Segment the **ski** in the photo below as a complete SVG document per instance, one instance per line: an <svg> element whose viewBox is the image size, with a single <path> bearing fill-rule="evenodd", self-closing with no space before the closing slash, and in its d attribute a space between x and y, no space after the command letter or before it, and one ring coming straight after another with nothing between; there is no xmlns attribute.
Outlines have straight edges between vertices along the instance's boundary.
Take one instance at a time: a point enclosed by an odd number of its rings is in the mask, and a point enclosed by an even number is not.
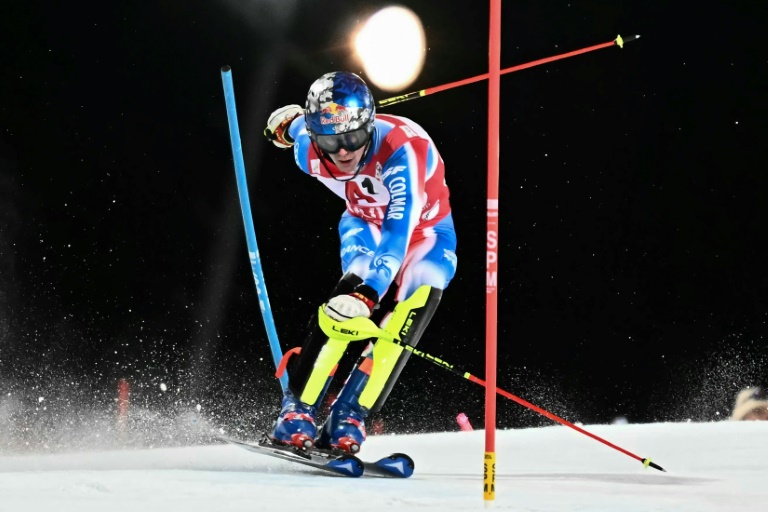
<svg viewBox="0 0 768 512"><path fill-rule="evenodd" d="M364 467L364 475L369 476L407 478L411 476L414 472L415 464L412 458L406 454L402 453L394 453L374 461L368 461L362 460ZM341 450L331 450L315 448L310 448L307 453L323 457L332 458L348 453Z"/></svg>
<svg viewBox="0 0 768 512"><path fill-rule="evenodd" d="M228 443L250 451L293 462L307 466L332 474L349 477L358 477L362 476L365 468L364 463L354 455L344 454L333 457L313 454L294 447L276 445L270 442L248 442L227 437L219 436L220 439Z"/></svg>
<svg viewBox="0 0 768 512"><path fill-rule="evenodd" d="M364 475L384 477L407 478L413 474L415 467L413 459L405 453L394 453L390 455L373 462L363 461L364 467Z"/></svg>
<svg viewBox="0 0 768 512"><path fill-rule="evenodd" d="M224 441L251 451L302 464L330 473L351 477L368 476L390 478L408 478L413 474L415 467L413 459L405 453L394 453L374 461L363 461L354 455L338 450L328 450L313 448L304 450L294 447L275 444L264 433L259 442L248 442L226 437L219 437Z"/></svg>

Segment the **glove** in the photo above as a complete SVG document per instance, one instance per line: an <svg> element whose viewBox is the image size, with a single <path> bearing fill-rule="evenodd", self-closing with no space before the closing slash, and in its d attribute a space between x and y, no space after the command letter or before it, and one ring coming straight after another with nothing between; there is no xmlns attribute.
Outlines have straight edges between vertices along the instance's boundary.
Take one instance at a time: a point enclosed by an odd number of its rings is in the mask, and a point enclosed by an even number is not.
<svg viewBox="0 0 768 512"><path fill-rule="evenodd" d="M267 126L264 131L265 137L273 143L277 147L285 149L289 148L296 142L289 136L288 129L292 121L298 116L304 114L304 110L301 106L293 104L282 107L276 110L270 115Z"/></svg>
<svg viewBox="0 0 768 512"><path fill-rule="evenodd" d="M367 285L361 284L355 288L353 293L346 295L340 295L332 298L325 307L325 313L334 320L342 322L358 316L369 318L378 300L378 294L374 289Z"/></svg>

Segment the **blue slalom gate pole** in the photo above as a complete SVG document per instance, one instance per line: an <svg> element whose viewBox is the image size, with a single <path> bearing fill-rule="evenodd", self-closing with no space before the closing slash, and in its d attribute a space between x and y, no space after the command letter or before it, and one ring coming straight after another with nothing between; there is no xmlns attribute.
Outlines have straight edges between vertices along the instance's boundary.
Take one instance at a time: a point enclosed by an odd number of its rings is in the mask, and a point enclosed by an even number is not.
<svg viewBox="0 0 768 512"><path fill-rule="evenodd" d="M238 124L232 75L230 66L223 66L221 70L228 120L234 165L241 208L245 231L250 262L255 283L260 307L264 321L275 366L277 368L282 358L282 352L279 342L265 285L259 252L251 212L240 136ZM283 373L279 380L284 391L287 387L288 381L287 373Z"/></svg>

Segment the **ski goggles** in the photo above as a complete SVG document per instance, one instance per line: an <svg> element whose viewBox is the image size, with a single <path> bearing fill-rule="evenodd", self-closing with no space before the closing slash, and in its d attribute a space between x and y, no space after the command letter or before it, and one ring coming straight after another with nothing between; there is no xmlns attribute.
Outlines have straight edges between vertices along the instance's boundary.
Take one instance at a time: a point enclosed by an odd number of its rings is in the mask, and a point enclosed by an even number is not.
<svg viewBox="0 0 768 512"><path fill-rule="evenodd" d="M369 135L365 128L361 128L347 133L327 135L315 135L315 141L321 150L330 154L334 154L341 150L342 148L350 152L355 151L363 147L369 141Z"/></svg>

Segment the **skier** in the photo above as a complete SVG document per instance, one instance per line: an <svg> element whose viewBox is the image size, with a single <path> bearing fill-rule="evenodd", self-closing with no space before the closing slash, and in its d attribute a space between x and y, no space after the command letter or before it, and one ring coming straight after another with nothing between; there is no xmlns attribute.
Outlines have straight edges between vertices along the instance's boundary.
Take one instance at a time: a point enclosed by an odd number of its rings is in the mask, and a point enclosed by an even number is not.
<svg viewBox="0 0 768 512"><path fill-rule="evenodd" d="M338 71L325 74L310 86L305 106L289 105L272 112L264 133L278 148L293 148L296 165L304 172L318 180L347 203L339 223L342 276L324 308L317 313L338 322L365 316L412 347L416 345L432 317L442 294L456 272L456 239L442 159L433 141L421 126L407 118L375 113L374 97L364 81L356 74ZM289 383L271 437L280 444L358 452L365 439L365 417L381 408L411 353L400 346L380 339L370 339L332 406L318 434L315 420L336 366L348 347L348 342L331 339L319 328L317 317L312 319L309 333L299 353L288 362ZM296 348L285 355L289 359Z"/></svg>

